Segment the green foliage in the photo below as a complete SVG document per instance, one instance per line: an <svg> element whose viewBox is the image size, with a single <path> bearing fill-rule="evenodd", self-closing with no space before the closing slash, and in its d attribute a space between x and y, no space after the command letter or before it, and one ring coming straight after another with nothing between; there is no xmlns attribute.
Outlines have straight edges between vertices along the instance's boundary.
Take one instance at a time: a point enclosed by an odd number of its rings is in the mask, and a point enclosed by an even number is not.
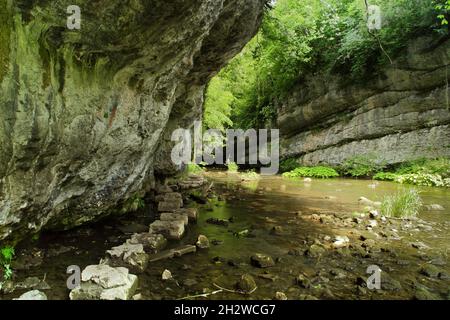
<svg viewBox="0 0 450 320"><path fill-rule="evenodd" d="M374 180L387 181L395 181L398 176L397 174L389 172L380 172L376 174L373 177Z"/></svg>
<svg viewBox="0 0 450 320"><path fill-rule="evenodd" d="M281 160L280 167L280 173L283 173L291 171L295 169L299 166L299 164L296 158L289 158L282 161Z"/></svg>
<svg viewBox="0 0 450 320"><path fill-rule="evenodd" d="M279 102L295 84L305 80L309 74L323 73L344 75L349 80L360 81L377 72L379 67L388 63L402 52L409 40L419 35L439 33L444 34L448 33L448 27L445 23L448 13L448 0L371 0L370 4L379 5L382 12L382 29L369 33L367 25L367 12L364 0L278 0L273 9L266 12L260 32L244 49L211 83L208 90L205 111L207 127L222 127L230 125L230 118L236 127L244 129L266 127L275 123Z"/></svg>
<svg viewBox="0 0 450 320"><path fill-rule="evenodd" d="M393 195L389 195L385 197L382 203L381 210L382 214L389 217L395 217L399 218L416 216L419 212L422 205L422 201L420 195L418 191L414 189L407 189L399 192Z"/></svg>
<svg viewBox="0 0 450 320"><path fill-rule="evenodd" d="M137 194L135 195L126 201L122 208L122 213L135 212L139 210L139 209L143 209L145 206L145 202L142 197L141 197Z"/></svg>
<svg viewBox="0 0 450 320"><path fill-rule="evenodd" d="M386 166L385 164L380 162L374 155L368 155L364 156L356 156L345 161L341 167L342 172L346 175L349 175L353 177L369 177L383 170Z"/></svg>
<svg viewBox="0 0 450 320"><path fill-rule="evenodd" d="M254 170L249 170L241 174L242 181L243 180L249 181L252 180L256 180L260 179L260 175Z"/></svg>
<svg viewBox="0 0 450 320"><path fill-rule="evenodd" d="M450 187L450 179L448 178L445 179L441 176L437 174L416 173L414 174L409 174L399 175L395 178L395 182L403 184L409 184L421 186L440 187Z"/></svg>
<svg viewBox="0 0 450 320"><path fill-rule="evenodd" d="M294 171L287 172L283 174L283 177L292 178L308 177L313 178L323 178L321 179L338 177L340 175L333 168L327 167L320 166L316 167L299 167L293 170Z"/></svg>
<svg viewBox="0 0 450 320"><path fill-rule="evenodd" d="M189 163L186 170L188 174L199 174L204 173L204 168L197 164L193 163Z"/></svg>
<svg viewBox="0 0 450 320"><path fill-rule="evenodd" d="M225 77L217 76L210 81L207 92L204 110L203 123L205 129L217 129L224 131L227 127L231 127L233 123L230 118L232 108L232 104L235 99L233 93L227 90L227 81Z"/></svg>
<svg viewBox="0 0 450 320"><path fill-rule="evenodd" d="M393 172L381 172L376 174L373 178L377 180L394 181L403 184L409 184L421 186L446 187L450 187L450 159L444 158L438 159L419 159L402 164Z"/></svg>
<svg viewBox="0 0 450 320"><path fill-rule="evenodd" d="M2 268L3 274L3 279L4 281L9 280L12 276L12 270L10 266L15 253L15 251L13 247L7 246L8 247L3 247L0 251L0 267Z"/></svg>
<svg viewBox="0 0 450 320"><path fill-rule="evenodd" d="M239 169L238 165L234 162L228 162L227 164L228 172L233 173L237 173Z"/></svg>

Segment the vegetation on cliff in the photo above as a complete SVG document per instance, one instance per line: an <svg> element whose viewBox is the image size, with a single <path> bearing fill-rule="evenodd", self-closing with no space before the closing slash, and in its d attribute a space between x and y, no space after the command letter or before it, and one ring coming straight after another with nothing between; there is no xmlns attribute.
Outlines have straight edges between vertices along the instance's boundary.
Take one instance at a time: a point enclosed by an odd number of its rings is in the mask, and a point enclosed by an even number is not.
<svg viewBox="0 0 450 320"><path fill-rule="evenodd" d="M276 104L289 90L293 85L301 81L306 75L315 73L340 74L352 80L360 81L369 75L376 73L380 66L387 64L405 48L407 41L419 35L434 34L438 37L448 35L448 16L450 5L448 0L374 0L369 3L380 6L382 17L382 29L370 32L367 26L367 9L365 0L339 0L319 1L278 0L274 8L267 13L260 32L232 62L210 83L205 108L205 121L207 127L220 128L233 125L240 128L263 127L273 122L276 117Z"/></svg>

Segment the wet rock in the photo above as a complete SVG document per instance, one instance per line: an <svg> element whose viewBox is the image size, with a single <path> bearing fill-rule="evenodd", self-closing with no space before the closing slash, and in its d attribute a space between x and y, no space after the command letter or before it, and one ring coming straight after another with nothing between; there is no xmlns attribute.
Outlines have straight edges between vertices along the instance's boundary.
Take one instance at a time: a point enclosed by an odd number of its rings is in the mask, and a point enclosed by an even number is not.
<svg viewBox="0 0 450 320"><path fill-rule="evenodd" d="M372 201L364 197L360 197L358 201L361 205L367 206L369 207L380 208L381 206L381 202L378 202Z"/></svg>
<svg viewBox="0 0 450 320"><path fill-rule="evenodd" d="M168 270L166 270L168 269L164 270L161 277L163 281L172 280L173 278L172 273Z"/></svg>
<svg viewBox="0 0 450 320"><path fill-rule="evenodd" d="M367 227L374 228L378 226L378 222L375 220L369 220L368 223Z"/></svg>
<svg viewBox="0 0 450 320"><path fill-rule="evenodd" d="M109 265L113 267L125 267L129 268L133 272L138 273L142 273L147 268L149 260L149 255L145 253L143 244L132 244L128 242L120 246L114 247L106 252L107 253L107 257L104 262L104 263Z"/></svg>
<svg viewBox="0 0 450 320"><path fill-rule="evenodd" d="M433 265L429 264L427 264L421 268L420 273L421 274L431 278L436 278L438 277L440 272L438 268Z"/></svg>
<svg viewBox="0 0 450 320"><path fill-rule="evenodd" d="M224 242L221 240L214 239L210 242L215 246L218 246L223 244Z"/></svg>
<svg viewBox="0 0 450 320"><path fill-rule="evenodd" d="M296 284L303 288L308 289L311 287L311 282L305 275L301 274L296 278Z"/></svg>
<svg viewBox="0 0 450 320"><path fill-rule="evenodd" d="M163 201L158 204L158 212L174 212L180 209L181 207L180 203L177 201L171 202L167 201Z"/></svg>
<svg viewBox="0 0 450 320"><path fill-rule="evenodd" d="M250 258L251 265L252 265L259 268L266 268L271 267L275 265L275 263L272 257L263 254L257 253Z"/></svg>
<svg viewBox="0 0 450 320"><path fill-rule="evenodd" d="M28 277L23 281L16 284L15 285L15 289L20 289L31 290L29 289L38 290L48 290L51 288L50 287L45 281L40 279L36 277Z"/></svg>
<svg viewBox="0 0 450 320"><path fill-rule="evenodd" d="M139 233L133 235L127 242L131 244L139 244L143 245L144 251L149 254L154 254L164 249L167 245L167 239L163 235L154 233Z"/></svg>
<svg viewBox="0 0 450 320"><path fill-rule="evenodd" d="M326 250L321 246L316 244L312 244L304 253L304 255L311 258L317 258L321 256Z"/></svg>
<svg viewBox="0 0 450 320"><path fill-rule="evenodd" d="M248 294L253 292L255 291L257 287L256 283L254 279L251 275L247 274L243 274L245 275L242 275L239 281L237 282L236 287L238 290Z"/></svg>
<svg viewBox="0 0 450 320"><path fill-rule="evenodd" d="M350 242L350 239L346 236L336 236L332 245L334 249L335 248L338 249L338 248L342 248L348 246Z"/></svg>
<svg viewBox="0 0 450 320"><path fill-rule="evenodd" d="M199 249L208 249L210 246L209 240L206 236L202 235L199 235L196 245Z"/></svg>
<svg viewBox="0 0 450 320"><path fill-rule="evenodd" d="M274 299L276 300L283 301L288 300L288 299L285 293L281 292L276 292Z"/></svg>
<svg viewBox="0 0 450 320"><path fill-rule="evenodd" d="M380 215L379 211L375 210L371 210L369 213L369 217L372 219L376 219L380 217Z"/></svg>
<svg viewBox="0 0 450 320"><path fill-rule="evenodd" d="M180 214L187 215L190 222L196 222L198 218L198 210L195 208L183 208L176 211L175 212L175 213Z"/></svg>
<svg viewBox="0 0 450 320"><path fill-rule="evenodd" d="M138 284L138 280L137 276L130 274L128 269L122 267L114 268L107 265L92 265L85 268L82 273L82 281L81 285L70 292L70 300L129 300L134 294Z"/></svg>
<svg viewBox="0 0 450 320"><path fill-rule="evenodd" d="M150 233L154 233L158 234L159 233L161 234L168 239L173 240L180 240L183 236L185 232L185 228L184 221L165 221L157 220L150 225Z"/></svg>
<svg viewBox="0 0 450 320"><path fill-rule="evenodd" d="M310 178L306 178L302 181L306 183L311 183L313 180Z"/></svg>
<svg viewBox="0 0 450 320"><path fill-rule="evenodd" d="M394 291L398 291L402 290L402 288L401 283L387 274L385 273L384 272L381 276L381 287L383 290Z"/></svg>
<svg viewBox="0 0 450 320"><path fill-rule="evenodd" d="M445 209L442 205L436 204L432 204L430 205L426 205L424 206L426 210L431 211L444 211Z"/></svg>
<svg viewBox="0 0 450 320"><path fill-rule="evenodd" d="M131 298L135 301L143 300L143 298L142 293L141 295L140 293L135 295Z"/></svg>
<svg viewBox="0 0 450 320"><path fill-rule="evenodd" d="M187 226L189 222L189 219L187 215L186 214L176 213L161 213L160 218L161 221L183 221L184 225Z"/></svg>
<svg viewBox="0 0 450 320"><path fill-rule="evenodd" d="M171 202L175 203L180 206L178 207L183 207L183 199L181 194L180 193L172 192L170 193L168 193L164 194L164 201L167 202Z"/></svg>
<svg viewBox="0 0 450 320"><path fill-rule="evenodd" d="M0 293L5 294L9 294L13 293L16 288L16 287L13 281L9 280L5 280L7 281L4 281L2 286L0 286Z"/></svg>
<svg viewBox="0 0 450 320"><path fill-rule="evenodd" d="M46 294L42 292L37 290L32 290L34 291L30 291L23 294L18 298L12 300L48 300Z"/></svg>
<svg viewBox="0 0 450 320"><path fill-rule="evenodd" d="M215 218L209 218L206 222L210 224L221 226L227 227L229 224L230 223L226 220L219 219Z"/></svg>
<svg viewBox="0 0 450 320"><path fill-rule="evenodd" d="M420 250L429 249L431 248L422 242L413 242L415 243L411 243L411 245L412 247Z"/></svg>
<svg viewBox="0 0 450 320"><path fill-rule="evenodd" d="M269 280L273 282L277 281L279 278L278 276L268 273L264 273L262 274L258 274L258 277L263 278L261 279Z"/></svg>
<svg viewBox="0 0 450 320"><path fill-rule="evenodd" d="M428 291L426 288L421 287L415 290L414 299L417 300L441 300L441 298L439 296Z"/></svg>

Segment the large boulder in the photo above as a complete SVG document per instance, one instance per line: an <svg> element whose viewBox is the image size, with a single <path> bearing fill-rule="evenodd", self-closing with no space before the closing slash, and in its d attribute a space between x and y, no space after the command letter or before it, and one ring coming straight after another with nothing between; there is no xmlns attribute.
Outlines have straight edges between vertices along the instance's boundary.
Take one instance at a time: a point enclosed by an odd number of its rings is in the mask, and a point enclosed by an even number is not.
<svg viewBox="0 0 450 320"><path fill-rule="evenodd" d="M67 29L67 7L75 3L70 0L40 1L16 1L0 0L0 220L0 240L8 237L17 238L36 233L43 229L67 229L127 208L128 200L155 186L154 173L167 176L177 171L170 159L173 144L170 138L174 129L192 126L193 121L201 118L205 84L255 35L261 20L265 0L135 0L131 1L105 0L95 1L85 0L75 1L81 10L81 30Z"/></svg>

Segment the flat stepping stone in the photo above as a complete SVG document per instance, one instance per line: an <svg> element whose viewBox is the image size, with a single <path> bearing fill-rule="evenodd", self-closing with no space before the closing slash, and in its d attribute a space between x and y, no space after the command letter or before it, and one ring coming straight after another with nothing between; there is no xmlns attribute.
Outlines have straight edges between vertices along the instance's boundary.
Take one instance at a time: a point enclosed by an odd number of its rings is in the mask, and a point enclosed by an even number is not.
<svg viewBox="0 0 450 320"><path fill-rule="evenodd" d="M194 253L195 253L197 249L195 245L187 245L172 249L166 250L151 256L149 261L150 263L167 259L169 259L182 256L187 254Z"/></svg>
<svg viewBox="0 0 450 320"><path fill-rule="evenodd" d="M160 218L161 221L183 221L185 226L187 226L189 222L189 218L187 214L179 213L161 213Z"/></svg>
<svg viewBox="0 0 450 320"><path fill-rule="evenodd" d="M175 221L167 221L157 220L150 225L150 233L157 234L161 234L165 237L170 240L180 240L183 236L185 232L185 225L183 220Z"/></svg>
<svg viewBox="0 0 450 320"><path fill-rule="evenodd" d="M159 202L158 207L158 212L174 212L180 209L182 205L183 204L178 201L162 201L164 202Z"/></svg>
<svg viewBox="0 0 450 320"><path fill-rule="evenodd" d="M138 278L136 275L130 274L127 268L120 267L114 268L107 265L99 264L101 265L92 265L85 268L82 272L80 286L72 290L69 295L71 300L129 300L133 297L138 285Z"/></svg>
<svg viewBox="0 0 450 320"><path fill-rule="evenodd" d="M126 241L131 244L143 244L144 250L147 254L154 254L163 250L167 245L167 239L163 235L154 233L135 233L130 239Z"/></svg>
<svg viewBox="0 0 450 320"><path fill-rule="evenodd" d="M198 218L198 210L195 208L183 208L178 210L174 212L178 214L183 214L187 215L190 222L196 222Z"/></svg>
<svg viewBox="0 0 450 320"><path fill-rule="evenodd" d="M120 246L114 247L106 252L107 256L102 262L109 265L113 267L124 267L129 268L132 272L136 273L140 273L144 272L148 265L149 257L146 253L142 244L132 244L128 242Z"/></svg>

